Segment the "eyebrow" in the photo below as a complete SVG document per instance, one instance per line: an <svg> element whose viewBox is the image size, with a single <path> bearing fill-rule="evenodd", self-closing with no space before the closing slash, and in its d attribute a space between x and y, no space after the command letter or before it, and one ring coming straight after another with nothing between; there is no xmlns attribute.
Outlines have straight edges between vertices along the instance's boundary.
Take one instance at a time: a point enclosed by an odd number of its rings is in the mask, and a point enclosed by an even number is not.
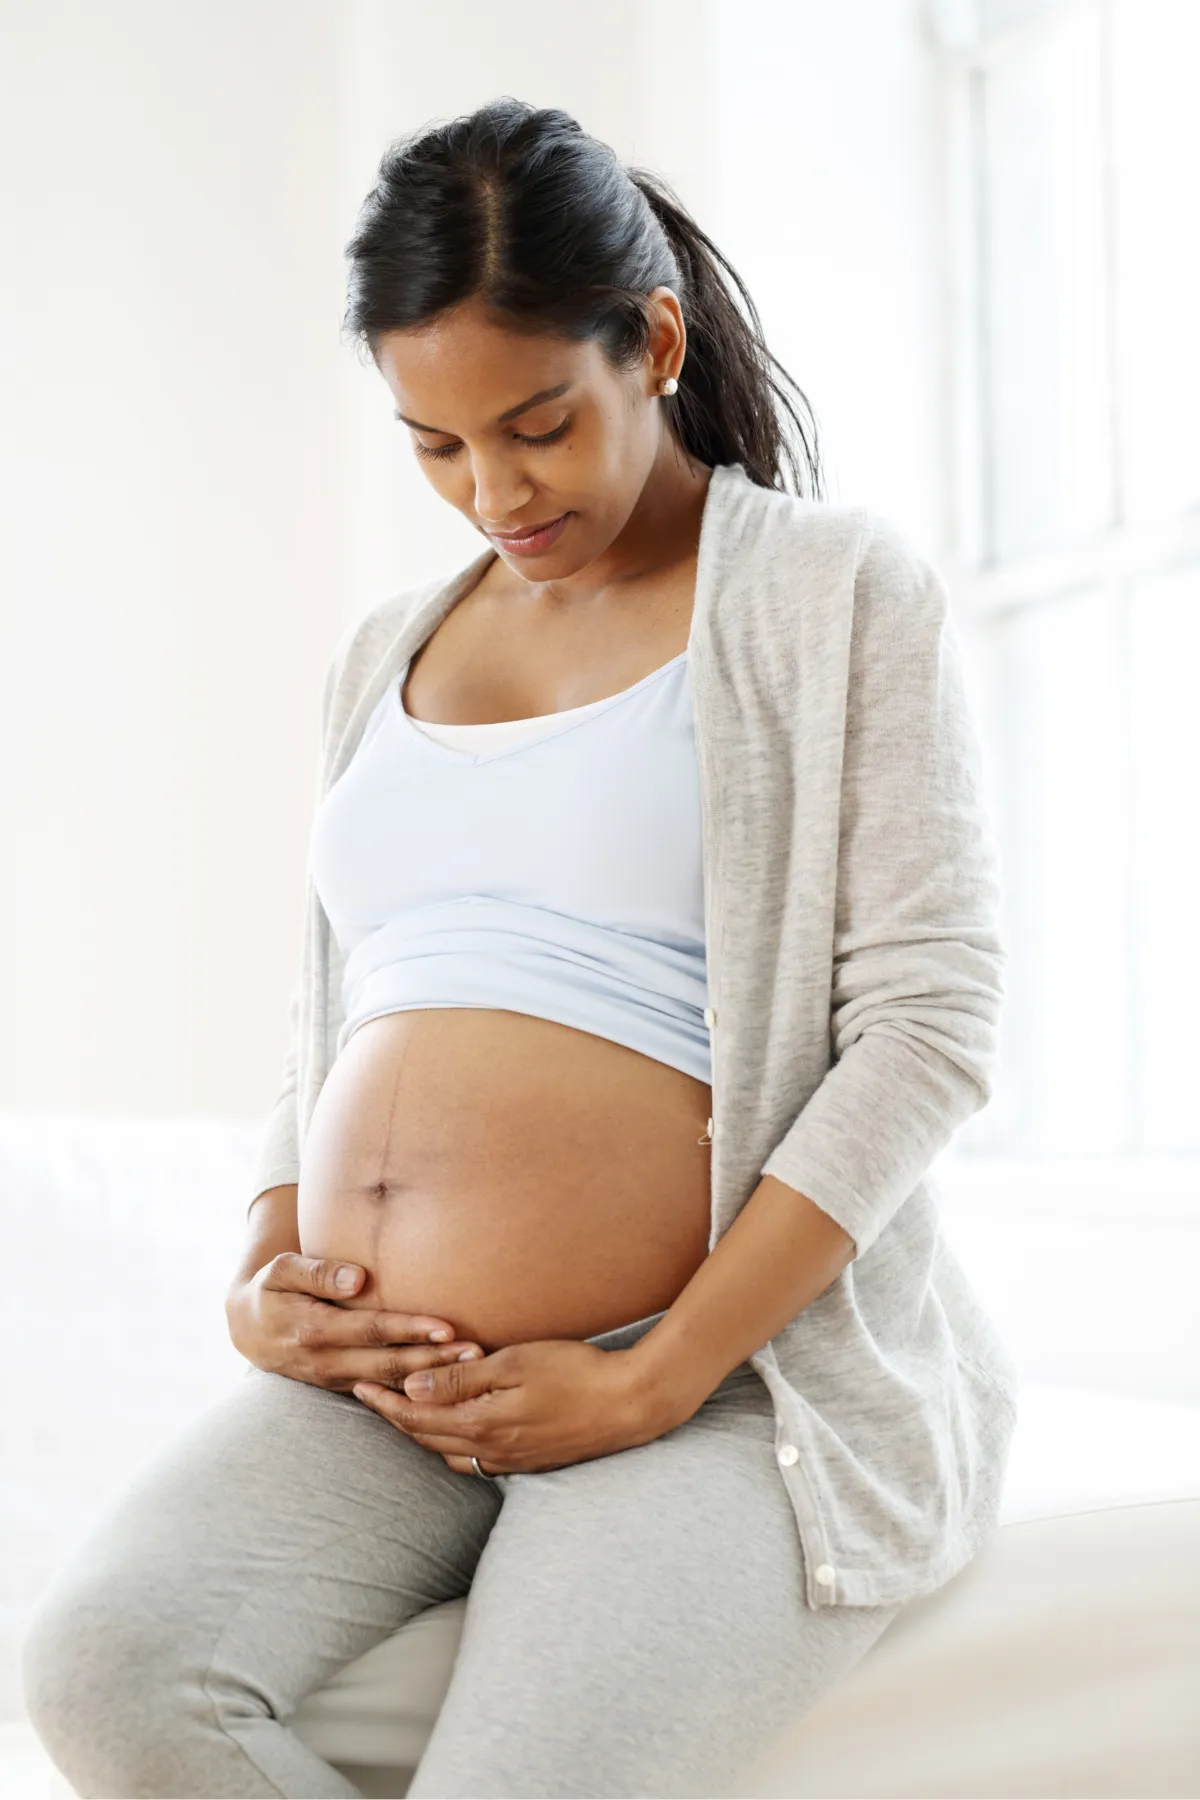
<svg viewBox="0 0 1200 1800"><path fill-rule="evenodd" d="M522 413L543 402L556 398L567 392L571 385L570 381L565 381L555 386L540 390L522 402L499 415L494 423L501 424L508 422ZM394 412L394 418L407 424L414 429L436 432L445 432L445 428L420 423L403 415L397 408Z"/></svg>

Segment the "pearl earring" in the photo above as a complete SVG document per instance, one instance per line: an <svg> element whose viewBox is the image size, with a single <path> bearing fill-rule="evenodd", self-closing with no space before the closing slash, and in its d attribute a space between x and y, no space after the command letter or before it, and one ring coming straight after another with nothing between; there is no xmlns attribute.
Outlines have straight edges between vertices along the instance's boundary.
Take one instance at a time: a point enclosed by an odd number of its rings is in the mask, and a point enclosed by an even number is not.
<svg viewBox="0 0 1200 1800"><path fill-rule="evenodd" d="M678 383L675 377L668 377L663 381L660 391L660 395L672 395L677 391Z"/></svg>

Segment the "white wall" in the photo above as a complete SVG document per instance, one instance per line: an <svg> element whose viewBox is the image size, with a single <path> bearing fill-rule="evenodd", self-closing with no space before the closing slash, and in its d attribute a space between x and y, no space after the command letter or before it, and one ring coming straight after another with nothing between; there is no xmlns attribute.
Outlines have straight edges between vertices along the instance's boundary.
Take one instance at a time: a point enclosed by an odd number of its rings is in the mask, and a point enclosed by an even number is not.
<svg viewBox="0 0 1200 1800"><path fill-rule="evenodd" d="M387 139L503 92L568 109L628 160L659 168L730 256L756 297L772 347L812 398L825 431L833 498L881 507L935 552L940 514L936 169L915 0L657 1L584 8L537 0L500 10L476 0L439 8L388 0L210 0L204 7L112 0L104 8L42 0L3 14L0 90L6 279L0 286L4 432L0 487L7 497L0 630L0 745L8 777L0 826L12 868L0 887L1 1106L16 1110L261 1116L275 1094L296 959L321 672L336 631L382 597L476 555L478 537L434 499L394 426L383 382L340 343L344 246Z"/></svg>
<svg viewBox="0 0 1200 1800"><path fill-rule="evenodd" d="M298 882L314 745L314 701L344 575L338 400L342 380L334 12L320 0L245 6L234 0L163 6L144 0L44 0L5 10L0 48L4 269L0 303L3 528L0 532L0 751L6 776L0 830L10 861L0 888L4 1031L0 1039L0 1098L6 1107L155 1113L263 1109L281 1057L280 1000L299 941Z"/></svg>

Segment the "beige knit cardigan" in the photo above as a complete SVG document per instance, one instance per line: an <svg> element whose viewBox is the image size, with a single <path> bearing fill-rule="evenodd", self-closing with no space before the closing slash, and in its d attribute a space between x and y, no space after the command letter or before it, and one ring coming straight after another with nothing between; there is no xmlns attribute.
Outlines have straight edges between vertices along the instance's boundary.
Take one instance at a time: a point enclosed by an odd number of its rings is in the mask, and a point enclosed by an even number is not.
<svg viewBox="0 0 1200 1800"><path fill-rule="evenodd" d="M807 1605L894 1605L936 1589L965 1565L996 1524L1018 1399L1016 1365L942 1233L932 1161L991 1094L1003 991L996 848L983 804L980 755L963 682L959 640L944 581L891 524L871 511L802 500L755 483L739 462L714 468L703 513L688 651L702 808L708 995L712 1053L711 1250L767 1172L810 1198L851 1234L857 1254L837 1280L749 1358L774 1399L776 1464L797 1521ZM329 663L323 698L317 802L344 770L385 687L497 553L490 547L459 572L384 600L340 636ZM309 877L284 1079L263 1143L252 1192L300 1179L304 1135L334 1055L340 1026L342 957Z"/></svg>

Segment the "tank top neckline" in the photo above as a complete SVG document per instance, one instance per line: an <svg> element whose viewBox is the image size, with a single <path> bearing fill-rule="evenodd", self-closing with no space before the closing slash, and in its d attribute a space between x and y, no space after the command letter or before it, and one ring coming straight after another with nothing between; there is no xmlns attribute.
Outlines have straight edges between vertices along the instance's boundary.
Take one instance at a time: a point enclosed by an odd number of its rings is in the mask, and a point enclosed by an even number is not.
<svg viewBox="0 0 1200 1800"><path fill-rule="evenodd" d="M532 725L552 720L561 722L531 739L521 739L479 751L447 745L426 735L408 714L403 704L402 691L412 659L408 659L391 684L392 712L408 740L427 753L446 761L467 764L481 764L520 753L585 725L636 694L687 660L687 648L624 690L582 706L530 717L519 721L504 721L495 723Z"/></svg>

